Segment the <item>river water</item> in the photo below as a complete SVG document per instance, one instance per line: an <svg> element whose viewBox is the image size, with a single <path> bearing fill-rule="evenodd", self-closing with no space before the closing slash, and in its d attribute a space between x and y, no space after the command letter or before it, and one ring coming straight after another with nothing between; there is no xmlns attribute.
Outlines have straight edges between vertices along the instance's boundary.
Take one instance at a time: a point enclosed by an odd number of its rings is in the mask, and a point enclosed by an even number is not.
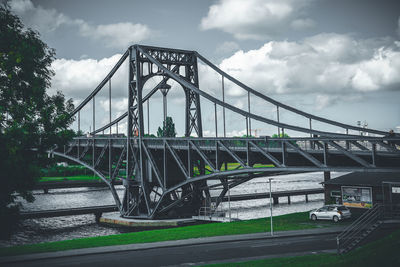
<svg viewBox="0 0 400 267"><path fill-rule="evenodd" d="M84 215L22 220L16 231L6 240L0 240L0 247L64 240L86 237L101 236L137 231L137 229L122 227L101 225L96 223L94 215ZM24 211L69 208L115 204L109 189L83 188L73 188L71 189L59 189L49 190L49 194L45 194L41 191L35 191L35 200L32 204L20 199L19 200ZM317 188L322 187L323 173L305 173L298 174L275 176L271 186L273 192L278 191ZM260 199L256 200L239 201L230 203L231 212L232 218L247 219L258 218L270 216L270 212L269 199ZM305 203L305 196L297 196L291 197L291 204L287 204L287 198L279 198L280 203L273 206L273 216L303 211L307 211L318 207L323 204L323 194L309 195L309 202ZM231 195L255 193L269 192L268 178L256 178L229 190ZM221 205L222 210L226 212L227 217L229 213L228 210L229 204L226 202ZM117 187L119 196L122 200L123 186ZM331 173L332 179L344 173ZM212 192L213 196L219 192Z"/></svg>

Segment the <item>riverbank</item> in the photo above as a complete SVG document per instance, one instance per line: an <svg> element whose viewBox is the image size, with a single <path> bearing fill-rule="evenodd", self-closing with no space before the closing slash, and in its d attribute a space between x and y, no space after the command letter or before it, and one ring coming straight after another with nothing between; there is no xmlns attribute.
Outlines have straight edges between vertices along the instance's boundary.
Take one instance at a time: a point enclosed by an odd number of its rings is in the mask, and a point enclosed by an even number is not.
<svg viewBox="0 0 400 267"><path fill-rule="evenodd" d="M0 256L5 256L26 254L48 252L85 248L107 246L130 244L146 243L185 239L206 237L230 235L235 235L255 233L270 232L270 224L268 218L257 219L224 223L214 223L165 229L136 232L114 235L84 238L35 244L10 247L0 248ZM309 220L308 216L308 212L295 213L273 217L274 226L274 231L283 231L309 229L316 228L338 226L336 222L320 221L314 222ZM340 226L348 223L346 222L340 222Z"/></svg>

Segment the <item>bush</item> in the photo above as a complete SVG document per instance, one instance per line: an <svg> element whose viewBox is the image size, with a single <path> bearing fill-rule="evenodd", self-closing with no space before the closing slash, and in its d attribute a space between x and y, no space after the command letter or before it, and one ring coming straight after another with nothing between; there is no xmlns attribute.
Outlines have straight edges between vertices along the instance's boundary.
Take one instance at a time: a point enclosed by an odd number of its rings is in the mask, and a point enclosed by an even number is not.
<svg viewBox="0 0 400 267"><path fill-rule="evenodd" d="M64 166L62 166L54 165L46 169L42 169L41 171L42 177L53 177L68 176L85 175L88 173L88 169L83 166L78 165Z"/></svg>

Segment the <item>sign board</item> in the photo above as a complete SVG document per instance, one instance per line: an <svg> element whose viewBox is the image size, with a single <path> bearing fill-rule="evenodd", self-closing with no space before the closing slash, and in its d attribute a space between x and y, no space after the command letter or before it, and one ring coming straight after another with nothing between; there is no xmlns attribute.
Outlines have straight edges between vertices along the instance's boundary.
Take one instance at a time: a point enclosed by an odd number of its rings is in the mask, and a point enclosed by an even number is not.
<svg viewBox="0 0 400 267"><path fill-rule="evenodd" d="M341 187L342 191L342 201L343 205L350 207L361 208L372 208L372 188L370 187L357 187L347 186L343 186Z"/></svg>
<svg viewBox="0 0 400 267"><path fill-rule="evenodd" d="M399 193L400 195L400 187L395 186L397 187L392 187L392 193Z"/></svg>

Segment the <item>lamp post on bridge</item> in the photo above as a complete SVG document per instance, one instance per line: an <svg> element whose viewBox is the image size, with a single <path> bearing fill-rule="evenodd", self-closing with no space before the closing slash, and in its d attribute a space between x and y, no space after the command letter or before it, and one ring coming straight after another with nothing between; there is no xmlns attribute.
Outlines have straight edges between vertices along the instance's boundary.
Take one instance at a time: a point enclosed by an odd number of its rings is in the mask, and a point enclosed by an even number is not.
<svg viewBox="0 0 400 267"><path fill-rule="evenodd" d="M165 82L160 85L159 89L161 92L163 96L163 129L164 127L163 131L165 131L166 125L167 108L167 104L166 97L168 93L169 89L170 91L171 86Z"/></svg>

